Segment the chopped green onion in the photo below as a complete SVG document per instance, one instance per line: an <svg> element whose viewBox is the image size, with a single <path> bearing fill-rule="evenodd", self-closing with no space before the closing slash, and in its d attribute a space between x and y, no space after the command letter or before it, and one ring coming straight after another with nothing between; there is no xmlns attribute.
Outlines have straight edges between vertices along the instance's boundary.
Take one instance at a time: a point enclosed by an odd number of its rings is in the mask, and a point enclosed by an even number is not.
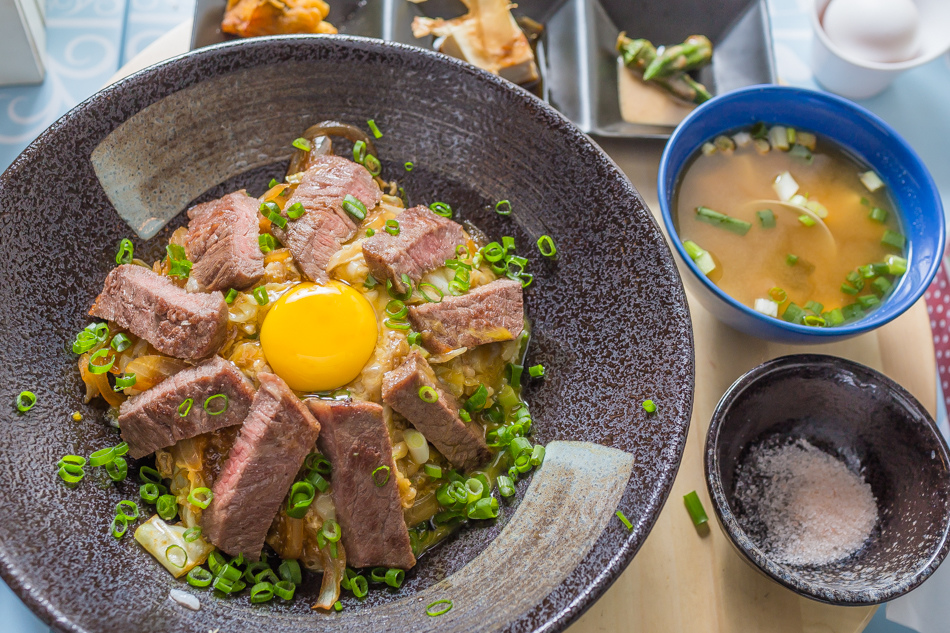
<svg viewBox="0 0 950 633"><path fill-rule="evenodd" d="M384 487L390 478L390 467L386 465L382 465L373 470L371 474L374 484L378 487Z"/></svg>
<svg viewBox="0 0 950 633"><path fill-rule="evenodd" d="M813 164L814 160L812 152L802 145L795 144L789 151L789 156L800 159L804 162L809 165Z"/></svg>
<svg viewBox="0 0 950 633"><path fill-rule="evenodd" d="M514 389L520 388L520 384L521 376L523 372L523 366L511 363L508 366L510 372L509 381L509 385Z"/></svg>
<svg viewBox="0 0 950 633"><path fill-rule="evenodd" d="M22 413L29 411L36 403L37 399L34 393L30 391L23 391L15 397L15 404L18 411Z"/></svg>
<svg viewBox="0 0 950 633"><path fill-rule="evenodd" d="M510 201L506 200L502 200L496 203L494 209L497 214L505 216L510 215L512 210L512 206Z"/></svg>
<svg viewBox="0 0 950 633"><path fill-rule="evenodd" d="M812 312L817 315L821 314L824 308L823 304L810 300L805 304L804 309L808 310Z"/></svg>
<svg viewBox="0 0 950 633"><path fill-rule="evenodd" d="M799 306L793 302L790 302L786 308L782 316L782 319L788 322L795 323L800 323L804 315L805 317L805 311Z"/></svg>
<svg viewBox="0 0 950 633"><path fill-rule="evenodd" d="M197 540L201 535L203 529L199 526L194 526L184 531L182 535L184 541L189 543Z"/></svg>
<svg viewBox="0 0 950 633"><path fill-rule="evenodd" d="M769 290L769 296L774 302L779 303L784 303L787 299L787 294L782 288L774 287Z"/></svg>
<svg viewBox="0 0 950 633"><path fill-rule="evenodd" d="M302 584L302 572L298 561L293 559L292 559L282 561L278 568L278 572L282 580L288 581L296 585Z"/></svg>
<svg viewBox="0 0 950 633"><path fill-rule="evenodd" d="M303 206L300 202L295 202L290 205L286 211L287 217L294 220L298 219L303 216L307 212Z"/></svg>
<svg viewBox="0 0 950 633"><path fill-rule="evenodd" d="M140 497L149 504L154 504L164 491L164 487L154 483L147 483L140 486Z"/></svg>
<svg viewBox="0 0 950 633"><path fill-rule="evenodd" d="M340 539L342 534L340 525L332 519L328 519L322 524L321 533L326 540L333 543L338 542Z"/></svg>
<svg viewBox="0 0 950 633"><path fill-rule="evenodd" d="M374 176L380 175L381 169L381 164L376 156L369 154L365 157L363 163L364 167Z"/></svg>
<svg viewBox="0 0 950 633"><path fill-rule="evenodd" d="M123 481L126 477L128 472L128 466L125 459L118 456L104 466L108 476L115 482Z"/></svg>
<svg viewBox="0 0 950 633"><path fill-rule="evenodd" d="M857 295L860 290L854 287L849 283L845 282L840 287L841 292L851 295Z"/></svg>
<svg viewBox="0 0 950 633"><path fill-rule="evenodd" d="M895 248L899 250L903 249L905 244L905 237L901 234L887 229L881 239L881 244Z"/></svg>
<svg viewBox="0 0 950 633"><path fill-rule="evenodd" d="M225 296L225 300L228 305L232 304L238 294L237 290L231 287Z"/></svg>
<svg viewBox="0 0 950 633"><path fill-rule="evenodd" d="M214 576L206 569L200 566L196 566L187 573L186 579L189 585L199 588L210 586L214 579Z"/></svg>
<svg viewBox="0 0 950 633"><path fill-rule="evenodd" d="M268 582L262 582L253 585L250 591L250 602L253 604L265 603L273 599L274 595L274 585Z"/></svg>
<svg viewBox="0 0 950 633"><path fill-rule="evenodd" d="M350 584L351 590L355 597L362 599L368 594L368 582L366 578L359 575L357 575L350 579Z"/></svg>
<svg viewBox="0 0 950 633"><path fill-rule="evenodd" d="M274 178L272 178L269 182L268 184L268 188L271 189L279 185L280 183Z"/></svg>
<svg viewBox="0 0 950 633"><path fill-rule="evenodd" d="M859 304L864 310L868 310L880 304L880 299L873 295L864 295L857 298Z"/></svg>
<svg viewBox="0 0 950 633"><path fill-rule="evenodd" d="M110 345L113 349L121 353L127 349L131 345L131 341L128 336L123 333L118 333L111 339Z"/></svg>
<svg viewBox="0 0 950 633"><path fill-rule="evenodd" d="M240 592L246 587L246 583L240 580L233 582L221 576L217 576L211 585L217 590L227 594L236 593Z"/></svg>
<svg viewBox="0 0 950 633"><path fill-rule="evenodd" d="M88 363L88 370L92 373L97 375L105 373L109 371L115 362L115 358L114 355L106 365L97 365L94 361L104 358L110 354L110 350L106 348L102 348L93 353L90 357Z"/></svg>
<svg viewBox="0 0 950 633"><path fill-rule="evenodd" d="M899 276L907 272L907 261L905 258L894 255L889 255L886 260L887 273L892 275Z"/></svg>
<svg viewBox="0 0 950 633"><path fill-rule="evenodd" d="M440 466L433 464L428 464L428 463L424 465L424 473L432 479L440 479L442 476L442 470Z"/></svg>
<svg viewBox="0 0 950 633"><path fill-rule="evenodd" d="M414 165L411 161L407 161L404 165L405 171L410 172L414 169Z"/></svg>
<svg viewBox="0 0 950 633"><path fill-rule="evenodd" d="M398 221L394 219L387 219L385 225L385 232L393 236L398 236L400 233L400 226Z"/></svg>
<svg viewBox="0 0 950 633"><path fill-rule="evenodd" d="M107 323L92 323L78 333L72 345L72 351L76 354L81 354L86 352L107 339L109 334L109 329Z"/></svg>
<svg viewBox="0 0 950 633"><path fill-rule="evenodd" d="M258 239L259 247L262 253L267 253L273 251L278 247L276 239L270 234L264 233L259 235ZM236 292L233 288L230 292Z"/></svg>
<svg viewBox="0 0 950 633"><path fill-rule="evenodd" d="M655 412L657 408L655 402L647 398L642 404L643 408L646 412L651 414Z"/></svg>
<svg viewBox="0 0 950 633"><path fill-rule="evenodd" d="M206 509L209 505L213 498L213 492L208 487L199 487L192 490L187 497L189 503L202 509Z"/></svg>
<svg viewBox="0 0 950 633"><path fill-rule="evenodd" d="M229 397L225 394L216 394L207 398L204 403L203 408L209 415L214 416L219 415L227 411L229 404ZM215 405L211 404L218 399L224 400L220 404L220 408L214 409Z"/></svg>
<svg viewBox="0 0 950 633"><path fill-rule="evenodd" d="M625 515L622 511L619 510L615 513L618 518L628 530L632 531L634 527L633 525Z"/></svg>
<svg viewBox="0 0 950 633"><path fill-rule="evenodd" d="M787 254L786 257L786 264L790 266L796 265L799 259L797 255L791 254Z"/></svg>
<svg viewBox="0 0 950 633"><path fill-rule="evenodd" d="M826 325L826 321L823 317L816 315L806 315L802 317L802 323L807 326L818 327L822 327Z"/></svg>
<svg viewBox="0 0 950 633"><path fill-rule="evenodd" d="M193 398L188 398L181 403L178 408L178 413L179 417L186 417L190 411L193 404Z"/></svg>
<svg viewBox="0 0 950 633"><path fill-rule="evenodd" d="M110 531L113 537L117 539L121 539L127 531L129 526L129 519L123 514L114 517L110 526Z"/></svg>
<svg viewBox="0 0 950 633"><path fill-rule="evenodd" d="M544 257L554 257L557 253L557 249L553 240L550 236L545 234L540 237L537 241L537 245L540 252Z"/></svg>
<svg viewBox="0 0 950 633"><path fill-rule="evenodd" d="M115 452L114 447L103 448L92 453L89 458L89 465L93 467L98 467L103 466L115 459Z"/></svg>
<svg viewBox="0 0 950 633"><path fill-rule="evenodd" d="M460 409L459 412L459 416L463 421L467 423L471 421L471 417L469 413L469 412L464 409Z"/></svg>
<svg viewBox="0 0 950 633"><path fill-rule="evenodd" d="M830 311L822 313L822 316L825 320L827 326L834 326L841 325L845 320L842 310L839 307Z"/></svg>
<svg viewBox="0 0 950 633"><path fill-rule="evenodd" d="M879 207L873 207L867 216L872 220L881 223L885 222L888 216L888 212L886 210Z"/></svg>
<svg viewBox="0 0 950 633"><path fill-rule="evenodd" d="M499 493L504 497L512 497L515 493L514 483L511 478L505 475L499 475L497 478L497 484L499 489Z"/></svg>
<svg viewBox="0 0 950 633"><path fill-rule="evenodd" d="M394 568L386 571L385 577L384 579L387 585L397 589L400 588L404 581L405 573L403 570Z"/></svg>
<svg viewBox="0 0 950 633"><path fill-rule="evenodd" d="M366 229L366 236L368 237L372 237L377 232L371 227L370 227Z"/></svg>
<svg viewBox="0 0 950 633"><path fill-rule="evenodd" d="M132 373L115 378L115 383L113 390L117 392L122 391L127 388L133 387L136 383L137 379L136 375Z"/></svg>
<svg viewBox="0 0 950 633"><path fill-rule="evenodd" d="M403 319L408 313L408 308L403 301L397 300L390 300L385 307L385 311L388 316L395 319Z"/></svg>
<svg viewBox="0 0 950 633"><path fill-rule="evenodd" d="M287 515L293 518L301 518L305 516L315 496L315 489L313 485L305 481L294 483L288 496Z"/></svg>
<svg viewBox="0 0 950 633"><path fill-rule="evenodd" d="M158 485L162 485L162 478L160 473L156 469L146 466L141 466L139 472L139 479L144 483L153 483Z"/></svg>
<svg viewBox="0 0 950 633"><path fill-rule="evenodd" d="M58 476L68 485L72 485L76 484L84 478L85 473L82 467L86 465L86 458L76 455L66 455L57 462L58 472Z"/></svg>
<svg viewBox="0 0 950 633"><path fill-rule="evenodd" d="M864 310L859 303L854 303L843 307L841 310L843 316L846 321L850 321L862 318L865 314Z"/></svg>
<svg viewBox="0 0 950 633"><path fill-rule="evenodd" d="M117 253L115 257L115 261L117 265L129 264L132 263L134 252L133 243L128 239L122 239L120 242Z"/></svg>
<svg viewBox="0 0 950 633"><path fill-rule="evenodd" d="M498 514L498 500L492 496L487 496L476 501L466 507L466 514L469 519L478 520L483 520L497 518Z"/></svg>
<svg viewBox="0 0 950 633"><path fill-rule="evenodd" d="M387 292L391 297L405 302L410 300L412 296L414 285L412 281L407 274L403 273L401 276L401 280L403 284L407 289L404 293L400 294L394 291L392 281L391 279L386 281Z"/></svg>
<svg viewBox="0 0 950 633"><path fill-rule="evenodd" d="M258 287L254 288L252 294L256 302L261 306L265 305L269 303L269 298L266 289L263 285Z"/></svg>
<svg viewBox="0 0 950 633"><path fill-rule="evenodd" d="M358 163L363 164L364 161L367 155L367 150L366 143L361 140L354 143L353 152L353 160Z"/></svg>
<svg viewBox="0 0 950 633"><path fill-rule="evenodd" d="M131 521L139 518L140 514L139 508L135 502L128 500L119 501L115 508L116 515L120 515ZM128 508L129 512L126 512L126 508Z"/></svg>
<svg viewBox="0 0 950 633"><path fill-rule="evenodd" d="M451 218L453 213L451 206L443 202L435 202L429 205L429 207L434 213L443 217Z"/></svg>
<svg viewBox="0 0 950 633"><path fill-rule="evenodd" d="M692 491L684 496L684 503L692 521L696 527L708 522L708 518L704 509L702 503L697 494L696 491Z"/></svg>
<svg viewBox="0 0 950 633"><path fill-rule="evenodd" d="M809 215L803 214L798 217L799 222L806 227L811 227L816 224L816 220Z"/></svg>
<svg viewBox="0 0 950 633"><path fill-rule="evenodd" d="M776 222L774 212L770 209L766 209L755 212L762 228L773 228L776 226Z"/></svg>
<svg viewBox="0 0 950 633"><path fill-rule="evenodd" d="M381 132L373 119L367 120L367 124L374 136L377 140L383 136L382 132Z"/></svg>
<svg viewBox="0 0 950 633"><path fill-rule="evenodd" d="M165 557L168 562L179 569L184 568L188 561L188 555L184 548L174 543L165 550Z"/></svg>
<svg viewBox="0 0 950 633"><path fill-rule="evenodd" d="M409 323L403 321L392 319L384 319L384 325L388 328L396 330L409 330L411 327Z"/></svg>
<svg viewBox="0 0 950 633"><path fill-rule="evenodd" d="M887 278L883 277L879 277L871 283L872 291L879 296L883 296L891 288L892 284Z"/></svg>
<svg viewBox="0 0 950 633"><path fill-rule="evenodd" d="M357 198L349 194L347 194L344 198L342 205L343 210L353 217L356 221L363 221L367 214L367 210L364 204Z"/></svg>
<svg viewBox="0 0 950 633"><path fill-rule="evenodd" d="M158 498L156 506L156 510L160 517L167 522L168 522L174 519L178 512L177 499L175 495L165 494Z"/></svg>
<svg viewBox="0 0 950 633"><path fill-rule="evenodd" d="M302 151L306 152L310 152L312 148L310 141L305 138L301 137L296 139L292 142L292 146Z"/></svg>
<svg viewBox="0 0 950 633"><path fill-rule="evenodd" d="M713 210L707 207L699 206L695 210L697 219L704 222L730 231L739 235L745 235L751 227L750 223Z"/></svg>
<svg viewBox="0 0 950 633"><path fill-rule="evenodd" d="M451 610L454 606L452 601L447 599L443 599L431 603L426 608L426 614L431 617L441 616Z"/></svg>
<svg viewBox="0 0 950 633"><path fill-rule="evenodd" d="M543 462L545 454L545 448L540 445L535 445L532 450L530 458L530 463L532 467L539 467Z"/></svg>
<svg viewBox="0 0 950 633"><path fill-rule="evenodd" d="M488 393L485 385L479 384L478 388L469 397L464 406L470 413L480 410L486 406Z"/></svg>
<svg viewBox="0 0 950 633"><path fill-rule="evenodd" d="M709 252L703 249L698 244L686 239L683 243L684 248L691 259L692 259L703 274L708 276L716 267L715 263Z"/></svg>
<svg viewBox="0 0 950 633"><path fill-rule="evenodd" d="M425 402L430 403L434 403L438 401L439 397L437 392L432 387L428 386L423 386L419 388L418 393L419 398Z"/></svg>
<svg viewBox="0 0 950 633"><path fill-rule="evenodd" d="M376 279L371 275L367 275L367 277L363 284L365 288L370 290L374 288L378 283Z"/></svg>
<svg viewBox="0 0 950 633"><path fill-rule="evenodd" d="M428 303L441 303L444 297L443 291L431 283L425 282L426 283L421 283L417 286L417 290ZM432 297L423 290L424 286L430 288L437 293L438 297L437 299Z"/></svg>
<svg viewBox="0 0 950 633"><path fill-rule="evenodd" d="M332 467L328 459L319 453L310 453L307 457L304 464L307 469L316 471L324 475L328 475L332 472Z"/></svg>
<svg viewBox="0 0 950 633"><path fill-rule="evenodd" d="M169 270L168 275L174 277L187 278L189 277L192 264L186 257L185 251L182 246L175 244L169 244L166 248L168 263L169 261Z"/></svg>
<svg viewBox="0 0 950 633"><path fill-rule="evenodd" d="M529 367L528 371L530 376L536 378L545 376L545 367L541 364L537 364L537 365Z"/></svg>

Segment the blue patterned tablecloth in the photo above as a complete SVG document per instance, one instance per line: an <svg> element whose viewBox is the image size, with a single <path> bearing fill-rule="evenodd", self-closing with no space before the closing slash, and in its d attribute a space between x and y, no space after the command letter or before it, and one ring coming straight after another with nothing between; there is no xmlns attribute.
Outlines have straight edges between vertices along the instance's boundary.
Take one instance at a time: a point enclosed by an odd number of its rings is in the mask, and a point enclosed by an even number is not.
<svg viewBox="0 0 950 633"><path fill-rule="evenodd" d="M41 86L0 88L0 170L4 170L35 137L68 110L94 93L124 64L164 33L192 16L195 0L47 0L48 76ZM935 178L946 209L950 212L950 154L947 150L950 128L950 59L945 56L929 64L904 73L882 95L860 102L896 128L922 157ZM769 0L776 59L781 82L816 89L809 65L812 32L807 14L814 0ZM33 616L1 581L0 584L0 633L46 633L46 627ZM894 633L911 630L886 621L882 608L865 633ZM946 412L941 410L941 424L946 425Z"/></svg>

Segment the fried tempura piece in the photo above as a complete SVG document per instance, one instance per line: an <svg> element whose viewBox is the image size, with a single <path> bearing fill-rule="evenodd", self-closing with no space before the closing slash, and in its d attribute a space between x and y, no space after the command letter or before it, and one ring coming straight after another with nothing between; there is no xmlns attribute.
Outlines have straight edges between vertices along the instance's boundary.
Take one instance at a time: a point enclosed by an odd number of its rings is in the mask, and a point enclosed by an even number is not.
<svg viewBox="0 0 950 633"><path fill-rule="evenodd" d="M323 0L229 0L221 27L223 32L245 37L281 34L304 33L317 33L332 34L338 31L333 25L325 21L330 9L328 4Z"/></svg>

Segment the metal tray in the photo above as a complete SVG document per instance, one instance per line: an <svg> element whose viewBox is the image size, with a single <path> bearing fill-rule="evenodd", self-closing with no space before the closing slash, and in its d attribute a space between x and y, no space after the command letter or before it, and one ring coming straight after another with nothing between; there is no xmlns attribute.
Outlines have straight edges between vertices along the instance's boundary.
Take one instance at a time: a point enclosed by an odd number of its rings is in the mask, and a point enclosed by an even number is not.
<svg viewBox="0 0 950 633"><path fill-rule="evenodd" d="M695 32L708 35L715 45L713 62L699 73L699 78L715 95L753 84L774 83L776 77L766 0L636 0L520 0L514 14L526 16L544 25L545 31L538 45L537 56L543 82L537 94L567 116L584 131L595 136L625 138L666 138L673 127L631 124L621 119L617 82L615 40L622 29L632 37L644 37L659 45L679 42ZM413 16L454 17L466 12L459 0L431 0L417 5L405 0L328 0L331 10L328 20L345 34L377 38L431 48L432 38L413 38L410 27ZM227 0L197 0L192 42L193 49L230 39L219 30Z"/></svg>

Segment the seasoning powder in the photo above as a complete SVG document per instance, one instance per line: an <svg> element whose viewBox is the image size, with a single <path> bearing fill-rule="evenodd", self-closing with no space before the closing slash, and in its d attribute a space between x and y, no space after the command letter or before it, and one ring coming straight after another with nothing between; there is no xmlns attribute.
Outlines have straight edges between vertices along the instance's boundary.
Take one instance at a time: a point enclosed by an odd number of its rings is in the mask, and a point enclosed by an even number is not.
<svg viewBox="0 0 950 633"><path fill-rule="evenodd" d="M752 447L737 472L736 499L741 510L739 518L744 528L770 557L782 563L801 566L826 564L846 558L861 549L878 521L877 505L871 489L861 476L850 471L844 463L817 448L804 439L781 445L767 441Z"/></svg>

